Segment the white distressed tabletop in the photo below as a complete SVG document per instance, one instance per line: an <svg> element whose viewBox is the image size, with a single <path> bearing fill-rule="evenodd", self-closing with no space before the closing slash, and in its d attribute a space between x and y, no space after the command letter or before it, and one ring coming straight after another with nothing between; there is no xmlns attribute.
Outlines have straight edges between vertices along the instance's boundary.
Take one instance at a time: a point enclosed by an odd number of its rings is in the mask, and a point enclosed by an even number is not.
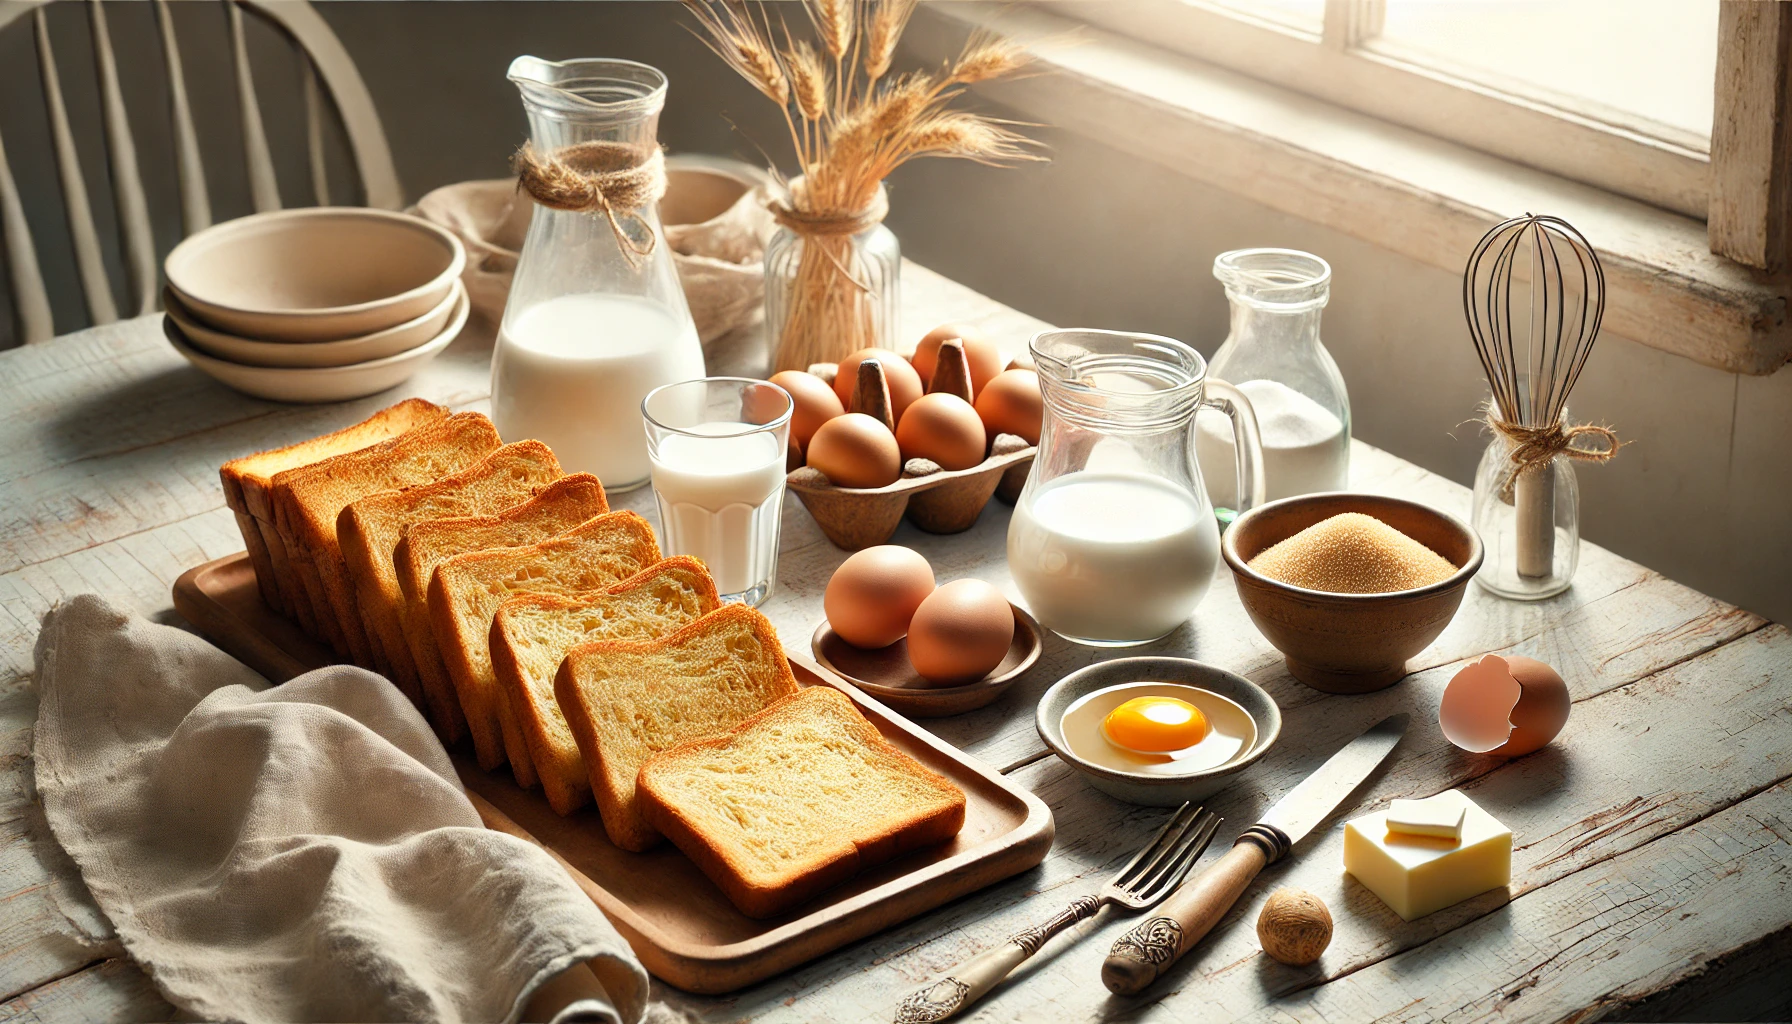
<svg viewBox="0 0 1792 1024"><path fill-rule="evenodd" d="M1262 875L1202 947L1139 998L1111 998L1098 980L1099 962L1130 919L1109 909L1060 938L975 1009L973 1020L1588 1020L1615 1015L1717 1019L1786 995L1781 972L1792 954L1792 647L1786 630L1588 544L1572 589L1549 602L1512 604L1472 587L1455 621L1395 688L1359 697L1324 696L1295 682L1245 616L1224 570L1188 626L1138 652L1190 656L1242 673L1269 689L1285 711L1282 739L1259 765L1209 803L1228 819L1208 856L1345 740L1391 712L1412 711L1414 725L1386 768L1336 818ZM152 316L0 353L0 908L0 1020L159 1020L175 1013L121 950L64 856L46 839L30 778L31 654L41 614L61 598L91 590L173 623L169 587L185 568L241 549L215 470L224 459L334 429L411 393L462 408L484 408L490 335L470 331L420 377L396 391L337 406L281 406L238 396L188 367L165 343ZM727 998L693 997L659 985L656 994L703 1020L887 1021L905 993L1098 887L1159 823L1164 811L1128 806L1097 793L1043 749L1032 724L1036 697L1061 675L1105 656L1049 637L1040 664L989 709L924 724L1038 793L1056 814L1057 842L1042 866ZM1408 924L1340 870L1341 819L1363 808L1459 786L1516 832L1511 886ZM1434 718L1440 688L1467 658L1507 651L1533 655L1557 667L1573 689L1574 714L1554 745L1511 762L1460 752L1443 741ZM765 608L792 648L807 645L827 576L842 559L794 498L786 503L778 592ZM1267 892L1287 884L1317 892L1336 918L1336 938L1318 965L1290 969L1261 955L1251 924ZM949 319L977 322L1015 350L1040 323L910 264L904 276L905 337ZM1003 555L1008 508L994 501L970 532L932 537L905 525L895 540L926 553L941 580L975 575L1012 590ZM1422 500L1467 517L1467 490L1360 442L1352 448L1352 487ZM640 490L617 503L653 515Z"/></svg>

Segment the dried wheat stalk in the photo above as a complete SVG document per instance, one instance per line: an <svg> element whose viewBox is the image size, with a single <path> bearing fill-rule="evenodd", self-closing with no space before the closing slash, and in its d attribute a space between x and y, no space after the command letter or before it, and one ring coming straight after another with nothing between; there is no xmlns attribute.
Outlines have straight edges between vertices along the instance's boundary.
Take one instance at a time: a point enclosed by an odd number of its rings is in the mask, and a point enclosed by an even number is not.
<svg viewBox="0 0 1792 1024"><path fill-rule="evenodd" d="M894 52L918 0L802 0L813 39L794 40L787 24L774 23L764 4L730 0L683 0L696 17L703 40L726 63L780 108L792 136L802 177L791 193L780 221L803 237L803 245L785 322L778 325L777 368L804 368L877 343L873 306L848 226L863 229L887 176L907 161L924 157L954 157L997 166L1037 158L1031 140L1013 130L1008 123L951 107L968 85L1012 74L1027 66L1027 54L1015 44L991 36L975 35L955 60L937 72L913 71L889 78Z"/></svg>

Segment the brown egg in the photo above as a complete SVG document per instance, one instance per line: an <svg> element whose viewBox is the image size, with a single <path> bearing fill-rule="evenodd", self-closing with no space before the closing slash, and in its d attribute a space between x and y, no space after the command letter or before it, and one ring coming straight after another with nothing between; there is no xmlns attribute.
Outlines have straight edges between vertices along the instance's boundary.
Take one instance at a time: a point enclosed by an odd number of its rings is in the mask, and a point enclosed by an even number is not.
<svg viewBox="0 0 1792 1024"><path fill-rule="evenodd" d="M824 422L844 414L845 410L838 396L830 385L814 375L802 371L786 370L773 375L770 382L784 388L791 396L794 407L791 420L791 434L805 451L814 434Z"/></svg>
<svg viewBox="0 0 1792 1024"><path fill-rule="evenodd" d="M741 418L743 422L754 424L767 424L773 422L789 410L794 421L796 410L794 399L787 397L788 392L767 383L754 383L743 387L741 394Z"/></svg>
<svg viewBox="0 0 1792 1024"><path fill-rule="evenodd" d="M1043 414L1043 399L1037 375L1033 370L1013 369L998 374L977 397L975 407L990 437L1000 433L1014 434L1035 445L1039 443Z"/></svg>
<svg viewBox="0 0 1792 1024"><path fill-rule="evenodd" d="M849 413L825 421L811 439L806 458L807 465L820 471L836 486L854 488L875 488L894 483L901 475L902 456L895 438L881 422L865 414Z"/></svg>
<svg viewBox="0 0 1792 1024"><path fill-rule="evenodd" d="M1015 628L1012 607L997 588L979 579L960 579L941 586L921 602L908 625L908 656L916 671L931 682L944 685L958 685L982 679L1003 661L1011 645Z"/></svg>
<svg viewBox="0 0 1792 1024"><path fill-rule="evenodd" d="M1564 679L1549 666L1529 657L1487 655L1461 669L1446 686L1439 703L1440 730L1450 742L1468 751L1513 758L1535 751L1550 742L1566 724L1573 703Z"/></svg>
<svg viewBox="0 0 1792 1024"><path fill-rule="evenodd" d="M947 470L970 469L983 461L987 447L987 436L983 423L972 406L959 397L942 392L924 396L916 401L898 424L896 435L902 459L921 458L931 460Z"/></svg>
<svg viewBox="0 0 1792 1024"><path fill-rule="evenodd" d="M911 549L893 544L864 549L848 557L834 572L824 592L824 612L833 631L849 644L866 649L883 648L895 642L909 632L911 620L917 609L934 590L934 574L925 558Z"/></svg>
<svg viewBox="0 0 1792 1024"><path fill-rule="evenodd" d="M852 401L857 385L857 367L867 358L876 358L883 367L890 393L893 417L899 422L904 412L924 391L920 378L911 364L895 352L880 348L866 348L853 353L839 363L834 388L837 396L848 410L852 410Z"/></svg>
<svg viewBox="0 0 1792 1024"><path fill-rule="evenodd" d="M980 395L983 389L1003 369L999 350L994 342L980 331L967 325L950 323L935 328L920 340L912 360L913 366L924 385L931 383L933 372L941 344L947 340L958 339L962 341L970 371L973 396Z"/></svg>

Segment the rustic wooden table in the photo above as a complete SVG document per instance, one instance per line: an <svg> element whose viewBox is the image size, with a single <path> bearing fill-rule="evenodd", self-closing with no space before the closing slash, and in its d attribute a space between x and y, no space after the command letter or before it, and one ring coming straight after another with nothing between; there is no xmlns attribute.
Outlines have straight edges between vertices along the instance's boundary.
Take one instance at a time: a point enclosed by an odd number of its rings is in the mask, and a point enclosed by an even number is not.
<svg viewBox="0 0 1792 1024"><path fill-rule="evenodd" d="M1693 591L1590 544L1570 592L1535 605L1500 601L1473 587L1454 622L1398 686L1369 696L1329 697L1298 685L1246 618L1224 571L1190 624L1140 652L1191 656L1232 669L1265 685L1285 710L1283 738L1262 763L1210 803L1227 818L1210 858L1281 793L1351 736L1396 710L1413 712L1413 726L1390 762L1339 816L1265 873L1198 951L1139 999L1111 998L1098 980L1099 961L1131 921L1108 910L1059 939L976 1009L975 1020L1189 1019L1324 1020L1700 1018L1792 1011L1783 971L1792 958L1792 646L1787 629ZM60 598L91 590L171 623L170 584L184 569L242 547L217 485L220 461L353 422L399 393L323 408L269 405L230 392L189 368L165 344L153 316L0 353L0 609L0 1021L161 1019L175 1012L122 952L61 851L46 841L31 782L32 650L41 614ZM1098 887L1159 823L1164 812L1125 805L1097 793L1042 748L1031 717L1037 696L1062 674L1107 656L1051 637L1040 664L993 707L927 725L1034 790L1055 810L1057 843L1043 866L728 998L697 998L661 987L659 996L705 1020L886 1021L905 993ZM1512 886L1407 924L1341 871L1339 819L1392 798L1426 795L1459 786L1516 832ZM1554 664L1573 688L1574 714L1556 744L1510 763L1460 752L1441 739L1434 714L1440 689L1466 658L1511 650ZM787 502L778 592L765 609L792 647L807 645L827 576L843 558L793 499ZM1338 927L1320 964L1290 969L1261 956L1251 924L1266 893L1283 884L1308 888L1328 902ZM914 266L904 279L907 335L951 318L978 322L1016 348L1041 324ZM925 552L942 580L976 575L1012 590L1002 553L1009 511L997 502L963 535L929 536L905 526L895 540ZM1352 487L1414 498L1466 516L1466 489L1360 443L1353 448ZM483 408L489 354L484 338L468 335L404 390L461 408ZM639 490L618 504L646 512L652 497Z"/></svg>

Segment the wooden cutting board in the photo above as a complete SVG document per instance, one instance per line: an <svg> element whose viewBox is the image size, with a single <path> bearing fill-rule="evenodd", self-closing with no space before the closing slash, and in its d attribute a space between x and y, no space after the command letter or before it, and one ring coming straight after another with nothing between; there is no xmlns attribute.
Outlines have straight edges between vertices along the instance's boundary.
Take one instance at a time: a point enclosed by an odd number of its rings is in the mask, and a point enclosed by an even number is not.
<svg viewBox="0 0 1792 1024"><path fill-rule="evenodd" d="M1055 832L1051 812L1038 798L869 697L803 655L787 655L800 684L833 686L847 694L890 742L956 783L967 796L966 823L953 842L913 853L877 867L778 918L757 921L740 914L714 884L669 844L640 855L621 850L609 843L595 809L564 817L553 812L539 791L519 788L507 768L491 774L478 769L469 749L450 749L458 772L486 826L534 842L552 854L620 931L650 973L679 988L706 994L725 993L756 982L1039 864L1049 849ZM220 647L277 684L335 659L261 601L246 553L240 553L189 569L173 586L174 607L194 627Z"/></svg>

